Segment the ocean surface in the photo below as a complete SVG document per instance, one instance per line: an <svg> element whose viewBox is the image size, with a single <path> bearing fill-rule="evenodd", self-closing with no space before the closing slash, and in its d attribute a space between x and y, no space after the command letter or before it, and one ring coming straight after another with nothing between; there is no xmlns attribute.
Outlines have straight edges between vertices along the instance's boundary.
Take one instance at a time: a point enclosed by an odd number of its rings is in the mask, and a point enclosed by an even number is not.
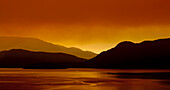
<svg viewBox="0 0 170 90"><path fill-rule="evenodd" d="M0 90L170 90L170 70L131 70L105 69L92 69L88 68L84 69L80 68L60 69L15 69L1 68L0 71Z"/></svg>

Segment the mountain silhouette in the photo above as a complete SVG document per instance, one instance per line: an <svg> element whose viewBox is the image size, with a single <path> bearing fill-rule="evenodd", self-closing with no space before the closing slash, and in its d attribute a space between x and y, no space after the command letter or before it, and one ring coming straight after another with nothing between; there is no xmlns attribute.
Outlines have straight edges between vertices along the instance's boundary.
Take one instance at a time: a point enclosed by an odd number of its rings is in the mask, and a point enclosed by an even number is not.
<svg viewBox="0 0 170 90"><path fill-rule="evenodd" d="M37 51L50 52L57 53L59 52L73 55L81 58L90 59L96 56L97 54L94 53L89 51L84 51L80 49L72 47L73 48L69 48L59 45L57 45L50 43L47 42L39 39L33 38L17 37L0 37L0 51L14 49L23 49L33 51Z"/></svg>
<svg viewBox="0 0 170 90"><path fill-rule="evenodd" d="M66 68L73 64L83 62L87 60L80 58L79 58L75 56L67 54L61 53L55 53L39 52L35 52L19 49L11 49L13 50L5 51L1 51L0 54L0 67L3 68Z"/></svg>
<svg viewBox="0 0 170 90"><path fill-rule="evenodd" d="M139 43L135 43L128 41L123 42L119 43L116 47L109 50L101 53L97 56L85 62L84 66L86 67L101 68L106 68L125 69L170 69L170 64L169 66L170 60L170 38L166 39L161 39L153 41L146 41Z"/></svg>

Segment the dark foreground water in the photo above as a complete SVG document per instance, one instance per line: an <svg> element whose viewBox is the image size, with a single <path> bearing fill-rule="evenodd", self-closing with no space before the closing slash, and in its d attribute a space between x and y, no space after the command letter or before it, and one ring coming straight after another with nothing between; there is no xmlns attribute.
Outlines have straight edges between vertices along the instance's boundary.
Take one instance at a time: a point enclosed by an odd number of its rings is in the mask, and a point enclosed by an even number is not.
<svg viewBox="0 0 170 90"><path fill-rule="evenodd" d="M170 70L125 70L105 69L82 69L77 69L34 69L36 70L30 69L0 69L0 90L170 90Z"/></svg>

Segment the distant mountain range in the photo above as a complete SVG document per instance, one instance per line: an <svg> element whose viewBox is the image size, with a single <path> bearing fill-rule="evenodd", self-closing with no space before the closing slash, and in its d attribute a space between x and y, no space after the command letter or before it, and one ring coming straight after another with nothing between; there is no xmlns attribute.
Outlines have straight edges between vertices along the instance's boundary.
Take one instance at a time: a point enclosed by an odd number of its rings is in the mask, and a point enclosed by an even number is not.
<svg viewBox="0 0 170 90"><path fill-rule="evenodd" d="M129 41L125 41L118 44L116 47L109 50L101 53L95 57L91 59L88 60L84 59L71 55L63 53L56 53L38 52L25 50L19 49L14 49L6 51L1 51L0 54L0 68L30 68L34 69L37 68L41 69L46 68L52 69L50 68L103 68L124 69L170 69L170 39L158 39L160 40L150 41L146 41L139 43L134 43ZM39 46L41 44L38 44L36 39L34 44ZM41 48L45 47L44 45L40 46ZM33 42L31 38L31 44ZM32 50L35 47L31 47ZM27 39L28 44L30 43ZM48 43L52 46L53 44ZM8 45L10 46L11 45L12 47L12 44Z"/></svg>
<svg viewBox="0 0 170 90"><path fill-rule="evenodd" d="M39 52L35 52L19 49L11 49L13 50L5 51L1 51L0 54L0 68L41 68L39 69L44 68L66 68L74 65L74 64L86 61L85 59L79 58L75 56L67 54L61 53L55 53Z"/></svg>
<svg viewBox="0 0 170 90"><path fill-rule="evenodd" d="M58 52L74 55L81 58L90 59L96 56L97 54L94 53L89 51L84 51L80 49L72 47L73 48L68 48L60 45L56 45L42 40L34 38L30 38L18 37L0 37L0 51L14 49L23 49L33 51L38 51L49 52L58 53Z"/></svg>
<svg viewBox="0 0 170 90"><path fill-rule="evenodd" d="M158 39L160 40L150 41L146 41L139 43L135 43L128 41L123 42L119 43L116 47L104 52L103 52L94 58L91 59L87 61L85 61L85 67L98 68L106 68L129 69L166 69L170 69L170 39Z"/></svg>

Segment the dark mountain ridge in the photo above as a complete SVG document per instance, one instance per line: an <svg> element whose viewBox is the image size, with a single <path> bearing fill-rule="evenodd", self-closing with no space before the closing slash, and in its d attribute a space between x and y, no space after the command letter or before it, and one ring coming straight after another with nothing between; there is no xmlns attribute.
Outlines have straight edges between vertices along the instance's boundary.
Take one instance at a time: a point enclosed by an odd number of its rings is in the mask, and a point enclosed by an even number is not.
<svg viewBox="0 0 170 90"><path fill-rule="evenodd" d="M36 67L39 68L43 67L46 68L54 68L65 67L69 67L69 65L77 63L84 62L85 60L86 59L79 58L75 56L67 54L61 53L55 53L39 52L35 52L19 49L11 49L13 50L5 51L0 52L0 67L3 68L25 68L23 67L32 68L34 66L42 66L40 67Z"/></svg>
<svg viewBox="0 0 170 90"><path fill-rule="evenodd" d="M159 69L166 68L170 69L170 64L169 66L170 58L170 38L166 38L168 39L161 39L153 41L146 41L139 43L135 43L128 41L123 42L119 43L116 47L109 50L103 52L94 58L90 59L90 60L85 62L85 65L89 67L98 68L111 68L135 69L144 69L148 68L153 69Z"/></svg>

